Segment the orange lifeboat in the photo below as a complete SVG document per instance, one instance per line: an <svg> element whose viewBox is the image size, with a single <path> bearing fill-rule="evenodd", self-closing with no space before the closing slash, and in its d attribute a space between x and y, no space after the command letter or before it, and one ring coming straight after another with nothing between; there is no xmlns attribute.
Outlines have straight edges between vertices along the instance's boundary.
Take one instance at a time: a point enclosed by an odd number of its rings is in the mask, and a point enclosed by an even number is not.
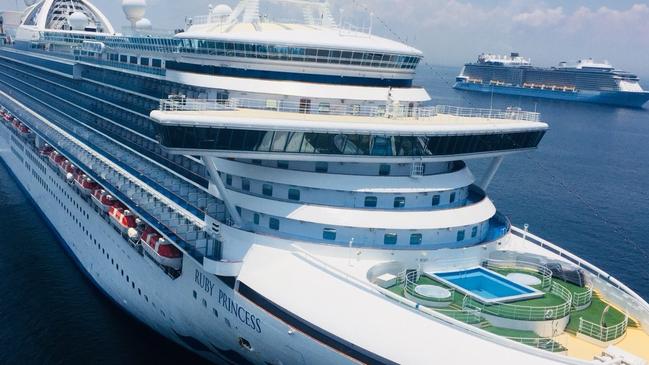
<svg viewBox="0 0 649 365"><path fill-rule="evenodd" d="M109 209L115 205L116 201L109 193L102 189L97 189L93 191L91 198L94 204L102 211L108 213Z"/></svg>
<svg viewBox="0 0 649 365"><path fill-rule="evenodd" d="M141 236L141 243L148 255L160 265L171 268L175 270L180 270L182 265L182 253L173 245L168 242L157 232L148 226Z"/></svg>
<svg viewBox="0 0 649 365"><path fill-rule="evenodd" d="M78 188L82 195L90 196L95 189L100 187L90 178L86 175L82 173L78 173L74 179L75 184L77 188Z"/></svg>
<svg viewBox="0 0 649 365"><path fill-rule="evenodd" d="M21 123L19 123L18 130L21 135L25 136L29 135L31 131L30 130L27 126Z"/></svg>
<svg viewBox="0 0 649 365"><path fill-rule="evenodd" d="M46 144L40 148L38 152L41 156L49 157L52 152L54 151L52 147Z"/></svg>
<svg viewBox="0 0 649 365"><path fill-rule="evenodd" d="M56 151L52 151L49 155L49 160L52 165L54 165L54 167L58 166L64 159L65 161L65 157L60 154L60 153Z"/></svg>
<svg viewBox="0 0 649 365"><path fill-rule="evenodd" d="M122 234L126 235L130 229L135 229L137 225L135 216L128 210L122 208L121 204L115 204L109 208L108 213L111 222Z"/></svg>

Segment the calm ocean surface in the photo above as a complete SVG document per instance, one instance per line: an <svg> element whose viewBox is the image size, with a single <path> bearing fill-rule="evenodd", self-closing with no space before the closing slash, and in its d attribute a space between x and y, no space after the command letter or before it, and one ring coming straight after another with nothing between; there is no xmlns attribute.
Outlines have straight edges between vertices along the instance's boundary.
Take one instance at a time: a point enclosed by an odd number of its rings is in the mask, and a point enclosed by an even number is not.
<svg viewBox="0 0 649 365"><path fill-rule="evenodd" d="M451 86L458 69L420 66L418 85L426 86L435 103L464 106L504 108L511 105L539 111L551 127L537 152L507 157L488 192L499 209L511 218L515 225L529 223L531 231L576 253L617 277L649 299L649 110L633 110L594 105L494 96L471 94L452 90ZM0 335L0 364L174 364L205 364L202 360L160 337L111 304L83 275L58 244L57 239L4 168L0 167ZM470 163L479 177L484 164Z"/></svg>

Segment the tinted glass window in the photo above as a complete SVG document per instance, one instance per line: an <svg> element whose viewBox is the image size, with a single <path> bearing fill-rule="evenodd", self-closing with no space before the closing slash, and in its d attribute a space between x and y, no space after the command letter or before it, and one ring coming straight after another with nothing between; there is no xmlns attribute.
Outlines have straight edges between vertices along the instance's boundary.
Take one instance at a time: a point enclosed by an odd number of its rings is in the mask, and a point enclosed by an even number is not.
<svg viewBox="0 0 649 365"><path fill-rule="evenodd" d="M456 237L458 242L464 240L465 236L465 231L463 230L457 232L457 237Z"/></svg>
<svg viewBox="0 0 649 365"><path fill-rule="evenodd" d="M410 239L410 244L413 245L418 245L422 243L422 238L423 240L422 234L411 234Z"/></svg>
<svg viewBox="0 0 649 365"><path fill-rule="evenodd" d="M273 192L273 186L269 184L263 184L262 189L262 194L268 196L272 196Z"/></svg>
<svg viewBox="0 0 649 365"><path fill-rule="evenodd" d="M300 199L300 190L292 188L288 190L288 196L289 200L299 201Z"/></svg>
<svg viewBox="0 0 649 365"><path fill-rule="evenodd" d="M325 228L323 231L323 239L328 240L335 240L336 238L336 229L329 228Z"/></svg>
<svg viewBox="0 0 649 365"><path fill-rule="evenodd" d="M259 214L255 213L253 217L253 220L254 224L259 225L260 221L260 217Z"/></svg>
<svg viewBox="0 0 649 365"><path fill-rule="evenodd" d="M250 191L250 180L244 178L241 182L241 187L243 191Z"/></svg>
<svg viewBox="0 0 649 365"><path fill-rule="evenodd" d="M382 164L380 165L379 174L381 176L386 176L390 175L391 167L391 166L386 164Z"/></svg>
<svg viewBox="0 0 649 365"><path fill-rule="evenodd" d="M450 203L451 203L455 202L456 198L456 194L454 191L452 194L451 192L450 199Z"/></svg>
<svg viewBox="0 0 649 365"><path fill-rule="evenodd" d="M478 227L477 226L472 228L471 237L473 238L477 236Z"/></svg>
<svg viewBox="0 0 649 365"><path fill-rule="evenodd" d="M396 197L394 200L394 208L401 208L405 207L405 197Z"/></svg>
<svg viewBox="0 0 649 365"><path fill-rule="evenodd" d="M275 230L279 230L279 220L275 218L270 218L269 221L269 228Z"/></svg>
<svg viewBox="0 0 649 365"><path fill-rule="evenodd" d="M393 233L389 233L384 235L384 244L389 245L396 245L397 241L397 235Z"/></svg>
<svg viewBox="0 0 649 365"><path fill-rule="evenodd" d="M432 205L435 206L439 205L440 203L440 195L434 195L432 199Z"/></svg>
<svg viewBox="0 0 649 365"><path fill-rule="evenodd" d="M369 196L370 197L365 197L364 206L367 207L373 208L377 206L377 201L378 201L377 197Z"/></svg>

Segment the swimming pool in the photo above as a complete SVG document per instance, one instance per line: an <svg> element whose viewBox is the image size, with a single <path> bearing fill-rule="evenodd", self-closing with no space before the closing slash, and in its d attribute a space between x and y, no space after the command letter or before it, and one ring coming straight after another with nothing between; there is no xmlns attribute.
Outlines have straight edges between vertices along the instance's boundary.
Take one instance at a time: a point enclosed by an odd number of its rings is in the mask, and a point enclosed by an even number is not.
<svg viewBox="0 0 649 365"><path fill-rule="evenodd" d="M541 297L544 293L531 287L516 283L497 273L482 267L476 267L458 271L440 272L429 274L434 278L479 301L488 304L492 303L516 301Z"/></svg>

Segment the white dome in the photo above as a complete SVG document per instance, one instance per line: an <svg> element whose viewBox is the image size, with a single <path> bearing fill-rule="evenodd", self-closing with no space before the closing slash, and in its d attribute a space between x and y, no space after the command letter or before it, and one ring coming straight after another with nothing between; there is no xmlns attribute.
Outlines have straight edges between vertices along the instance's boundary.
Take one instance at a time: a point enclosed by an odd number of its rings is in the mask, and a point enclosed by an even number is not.
<svg viewBox="0 0 649 365"><path fill-rule="evenodd" d="M38 1L36 0L24 0L24 4L28 7L32 6L33 5Z"/></svg>
<svg viewBox="0 0 649 365"><path fill-rule="evenodd" d="M212 15L218 17L226 17L230 16L233 11L231 7L225 4L220 4L215 7L214 7L212 11Z"/></svg>
<svg viewBox="0 0 649 365"><path fill-rule="evenodd" d="M138 21L144 17L146 10L146 0L122 0L122 8L128 20L134 23Z"/></svg>
<svg viewBox="0 0 649 365"><path fill-rule="evenodd" d="M84 13L77 11L70 15L68 19L68 23L73 30L84 30L88 24L88 19Z"/></svg>
<svg viewBox="0 0 649 365"><path fill-rule="evenodd" d="M135 26L137 30L151 30L152 28L152 24L150 20L146 18L143 18L136 22Z"/></svg>

